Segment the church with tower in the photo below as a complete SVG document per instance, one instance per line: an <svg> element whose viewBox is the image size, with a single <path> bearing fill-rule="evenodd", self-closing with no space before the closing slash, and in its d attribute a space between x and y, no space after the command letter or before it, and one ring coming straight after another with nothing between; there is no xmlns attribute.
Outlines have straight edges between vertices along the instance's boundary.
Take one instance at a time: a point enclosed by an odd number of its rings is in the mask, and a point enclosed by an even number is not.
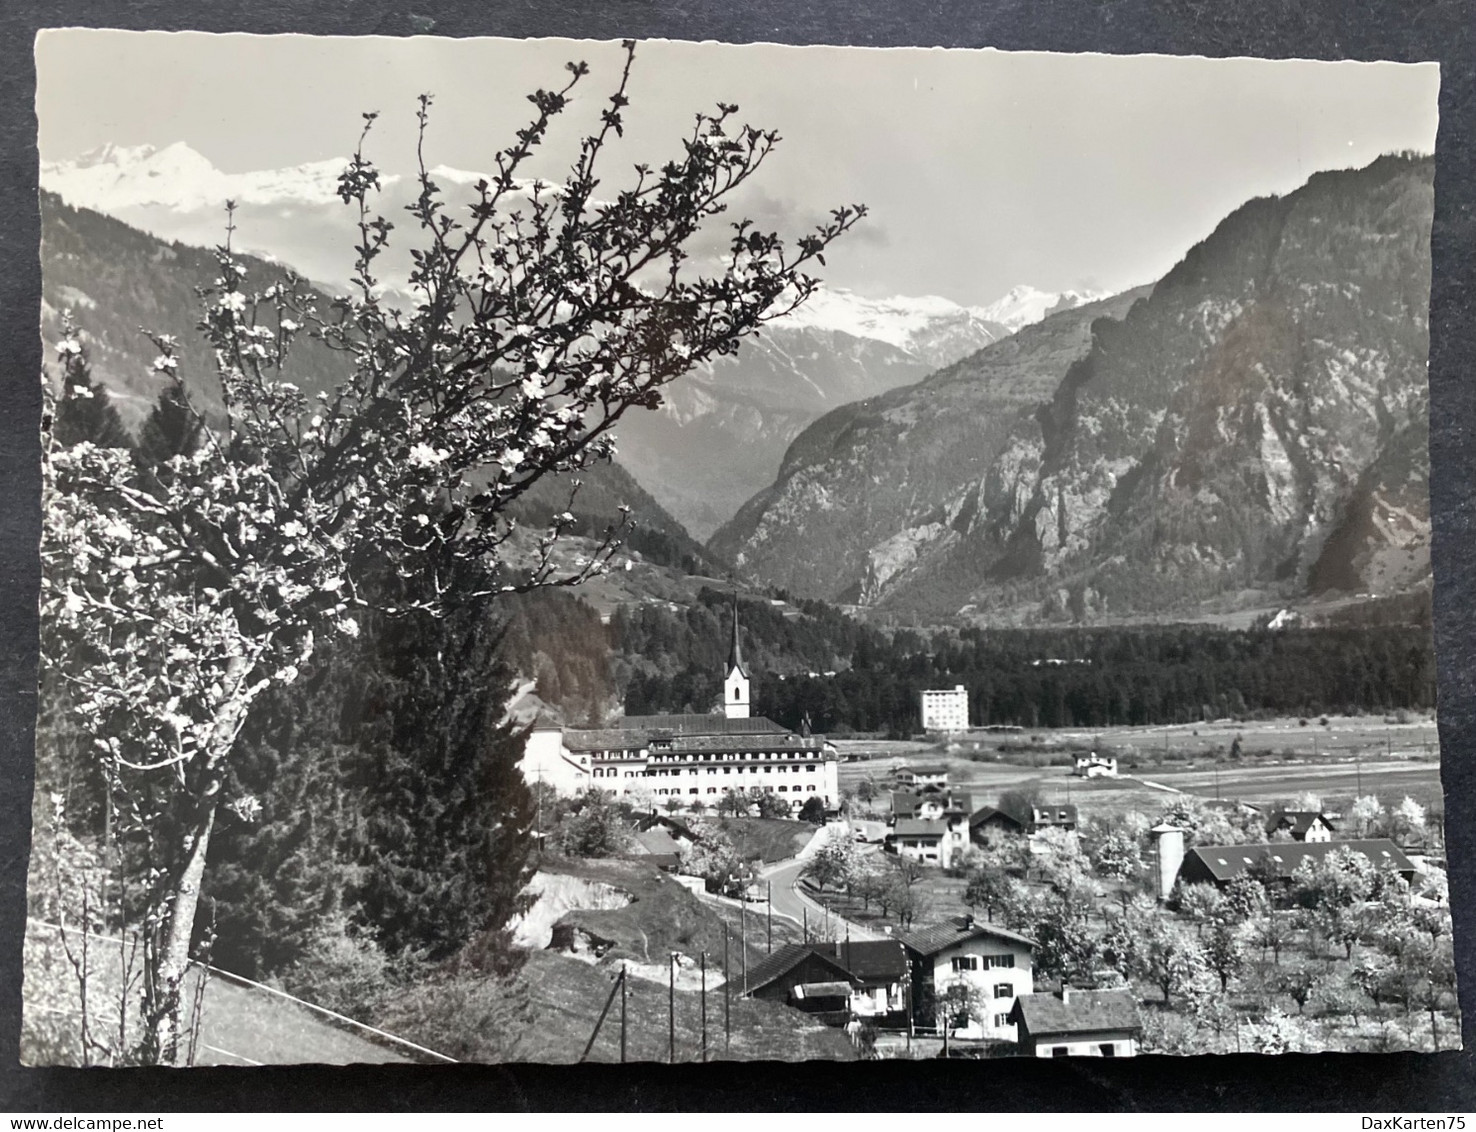
<svg viewBox="0 0 1476 1132"><path fill-rule="evenodd" d="M728 793L775 792L797 808L817 796L829 811L839 807L838 762L835 748L822 737L792 732L765 718L751 715L751 672L743 658L737 606L735 598L720 713L626 717L607 729L574 729L543 723L531 730L520 766L527 782L544 782L562 794L574 794L593 786L627 798L639 796L661 806L675 799L687 807L698 800L711 809Z"/></svg>

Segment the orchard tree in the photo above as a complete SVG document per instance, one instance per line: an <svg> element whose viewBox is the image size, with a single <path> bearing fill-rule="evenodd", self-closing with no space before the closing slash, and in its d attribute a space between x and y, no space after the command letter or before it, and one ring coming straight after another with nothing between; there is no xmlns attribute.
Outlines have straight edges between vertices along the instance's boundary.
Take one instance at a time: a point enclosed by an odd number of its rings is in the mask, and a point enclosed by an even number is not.
<svg viewBox="0 0 1476 1132"><path fill-rule="evenodd" d="M818 281L806 271L865 211L846 207L792 245L744 220L734 222L718 268L705 274L688 249L773 151L778 134L738 124L733 105L699 115L676 156L658 168L638 165L623 189L605 174L602 154L623 129L634 44L627 40L623 74L560 184L527 178L524 171L588 67L572 62L563 88L533 93L531 121L500 154L463 214L447 208L423 158L430 99L421 98L419 164L406 307L386 305L378 266L397 227L374 210L381 174L364 152L373 114L337 188L358 221L351 292L321 310L300 278L255 285L235 256L229 219L214 284L203 290L201 330L217 364L213 376L181 374L177 341L157 335L155 368L193 408L192 390L212 380L220 408L208 417L196 407L200 444L154 467L116 446L51 434L44 446L43 616L48 624L46 666L65 675L79 728L90 737L117 811L118 834L139 843L148 887L139 926L147 953L145 1062L173 1062L180 1056L181 993L212 830L220 807L250 801L226 797L232 749L254 703L272 683L291 683L323 638L358 632L359 576L368 562L420 579L418 600L395 612L438 614L458 602L543 586L576 584L603 571L622 533L611 529L596 551L561 571L553 547L576 520L567 508L523 542L509 509L547 474L576 474L614 454L613 430L630 408L655 408L672 380L736 349L744 338L809 298ZM308 335L339 355L348 375L330 389L307 389L294 377L293 344ZM490 583L469 593L448 582L469 561ZM47 419L66 420L76 382L64 381ZM66 362L82 353L71 334L57 347Z"/></svg>
<svg viewBox="0 0 1476 1132"><path fill-rule="evenodd" d="M833 829L824 839L802 869L802 876L811 881L819 888L840 887L846 883L855 865L857 855L853 840L842 829Z"/></svg>

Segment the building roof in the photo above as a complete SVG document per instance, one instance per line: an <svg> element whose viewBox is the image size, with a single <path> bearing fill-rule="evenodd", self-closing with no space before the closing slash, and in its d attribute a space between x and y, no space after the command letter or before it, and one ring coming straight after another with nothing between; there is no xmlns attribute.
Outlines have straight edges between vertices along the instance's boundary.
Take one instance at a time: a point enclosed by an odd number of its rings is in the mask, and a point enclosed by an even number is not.
<svg viewBox="0 0 1476 1132"><path fill-rule="evenodd" d="M941 820L936 820L909 818L898 818L889 836L933 836L942 837L947 831L947 823Z"/></svg>
<svg viewBox="0 0 1476 1132"><path fill-rule="evenodd" d="M654 827L638 831L633 838L638 853L660 856L678 856L680 845L665 828Z"/></svg>
<svg viewBox="0 0 1476 1132"><path fill-rule="evenodd" d="M1267 819L1266 828L1268 833L1285 828L1295 836L1307 834L1319 821L1331 829L1336 829L1335 824L1324 814L1319 811L1301 810L1273 810Z"/></svg>
<svg viewBox="0 0 1476 1132"><path fill-rule="evenodd" d="M990 821L1001 821L1009 824L1018 829L1023 828L1023 824L1014 815L992 806L984 806L973 813L968 820L971 828L984 824Z"/></svg>
<svg viewBox="0 0 1476 1132"><path fill-rule="evenodd" d="M1073 804L1063 804L1032 807L1032 824L1057 824L1063 822L1077 823L1078 818L1077 807Z"/></svg>
<svg viewBox="0 0 1476 1132"><path fill-rule="evenodd" d="M971 917L949 919L944 923L902 933L898 937L907 948L925 957L932 956L954 945L982 936L988 936L1033 948L1036 942L1028 937L989 923L979 923Z"/></svg>
<svg viewBox="0 0 1476 1132"><path fill-rule="evenodd" d="M1037 1038L1107 1031L1140 1031L1142 1023L1138 1008L1130 993L1122 990L1100 991L1072 990L1066 993L1066 1000L1056 994L1024 994L1019 996L1010 1014L1010 1020L1022 1024L1030 1036Z"/></svg>
<svg viewBox="0 0 1476 1132"><path fill-rule="evenodd" d="M814 951L813 945L790 943L782 946L753 965L749 970L747 980L748 990L750 994L783 978L808 958L813 956L830 968L841 978L848 978L848 972L833 959Z"/></svg>
<svg viewBox="0 0 1476 1132"><path fill-rule="evenodd" d="M766 735L686 735L671 737L669 751L673 753L700 754L707 753L735 753L793 751L824 754L825 740L819 737L805 737L792 733L779 732ZM653 752L654 757L667 752L668 748Z"/></svg>
<svg viewBox="0 0 1476 1132"><path fill-rule="evenodd" d="M737 669L745 678L749 678L749 672L742 658L738 614L738 601L735 593L732 610L732 632L727 672Z"/></svg>
<svg viewBox="0 0 1476 1132"><path fill-rule="evenodd" d="M731 719L721 715L688 714L625 717L616 727L597 729L565 729L563 733L564 746L572 751L639 749L647 746L652 738L663 738L733 736L788 735L787 729L763 717Z"/></svg>
<svg viewBox="0 0 1476 1132"><path fill-rule="evenodd" d="M1396 844L1388 839L1317 842L1278 842L1264 845L1196 846L1185 852L1185 863L1195 860L1218 881L1229 880L1249 868L1259 859L1269 858L1279 877L1290 877L1306 859L1319 860L1336 851L1347 848L1365 856L1377 867L1391 860L1401 872L1414 873L1414 866Z"/></svg>
<svg viewBox="0 0 1476 1132"><path fill-rule="evenodd" d="M909 773L916 775L947 775L949 771L947 764L919 764L900 767L897 772L898 774Z"/></svg>
<svg viewBox="0 0 1476 1132"><path fill-rule="evenodd" d="M906 954L901 942L895 939L812 943L808 945L819 955L834 960L860 982L866 983L899 981L905 977L908 970Z"/></svg>
<svg viewBox="0 0 1476 1132"><path fill-rule="evenodd" d="M893 815L914 814L923 797L914 793L901 791L890 791L890 807Z"/></svg>

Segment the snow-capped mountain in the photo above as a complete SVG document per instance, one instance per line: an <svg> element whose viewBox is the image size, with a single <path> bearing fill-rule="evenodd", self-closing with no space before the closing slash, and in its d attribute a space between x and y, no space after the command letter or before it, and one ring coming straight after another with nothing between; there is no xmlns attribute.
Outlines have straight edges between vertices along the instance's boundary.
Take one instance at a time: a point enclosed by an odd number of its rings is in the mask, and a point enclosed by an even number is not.
<svg viewBox="0 0 1476 1132"><path fill-rule="evenodd" d="M989 307L968 307L938 296L870 298L842 289L821 289L791 315L771 323L734 357L724 358L672 386L660 413L628 415L621 431L623 458L642 484L700 538L734 515L743 502L774 481L787 445L814 419L842 405L916 382L1055 310L1075 306L1086 297L1018 287ZM104 146L71 160L43 162L40 183L70 204L112 216L164 240L211 248L223 239L225 202L236 202L234 245L240 251L285 264L330 288L343 288L352 269L353 214L336 195L344 158L327 159L280 169L226 173L182 141L166 146ZM430 172L451 199L468 196L483 173L438 164ZM415 190L413 179L384 174L379 207L387 217L395 215ZM390 301L407 262L397 244L380 267ZM529 182L520 191L558 192L558 186Z"/></svg>
<svg viewBox="0 0 1476 1132"><path fill-rule="evenodd" d="M144 145L130 147L105 145L69 161L41 163L40 177L42 188L55 192L71 204L114 215L139 207L157 206L183 213L204 209L218 212L228 199L245 205L329 205L337 203L337 178L347 164L345 159L335 158L288 167L231 174L217 169L208 159L182 141L160 148ZM399 178L385 177L391 183Z"/></svg>
<svg viewBox="0 0 1476 1132"><path fill-rule="evenodd" d="M1048 315L1074 308L1109 297L1109 292L1083 290L1079 291L1046 292L1029 285L1018 285L991 304L973 310L982 319L1002 325L1012 333L1042 320Z"/></svg>

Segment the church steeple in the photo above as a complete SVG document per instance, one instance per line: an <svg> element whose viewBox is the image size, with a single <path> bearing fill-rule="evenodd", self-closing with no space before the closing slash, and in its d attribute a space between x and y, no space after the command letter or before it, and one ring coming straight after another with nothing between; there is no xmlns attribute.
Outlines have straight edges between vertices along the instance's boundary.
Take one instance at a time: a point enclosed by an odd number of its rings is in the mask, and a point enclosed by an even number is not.
<svg viewBox="0 0 1476 1132"><path fill-rule="evenodd" d="M724 688L724 710L726 718L748 718L750 703L750 673L742 658L737 597L735 593L732 612L732 634Z"/></svg>

